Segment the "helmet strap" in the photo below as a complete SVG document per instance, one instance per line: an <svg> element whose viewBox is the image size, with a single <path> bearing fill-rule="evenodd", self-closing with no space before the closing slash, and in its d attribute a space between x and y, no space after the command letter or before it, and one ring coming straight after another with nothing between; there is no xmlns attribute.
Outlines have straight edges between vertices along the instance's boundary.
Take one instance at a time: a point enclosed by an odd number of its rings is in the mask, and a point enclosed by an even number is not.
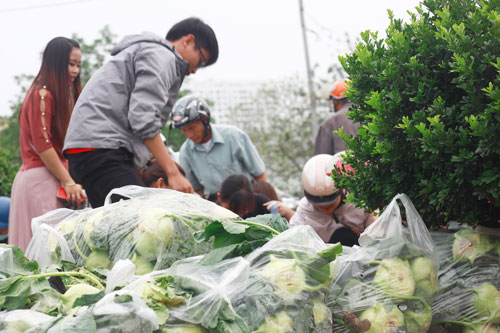
<svg viewBox="0 0 500 333"><path fill-rule="evenodd" d="M204 135L202 139L203 142L208 136L209 136L211 131L210 130L209 121L205 121L204 117L200 119L204 127Z"/></svg>

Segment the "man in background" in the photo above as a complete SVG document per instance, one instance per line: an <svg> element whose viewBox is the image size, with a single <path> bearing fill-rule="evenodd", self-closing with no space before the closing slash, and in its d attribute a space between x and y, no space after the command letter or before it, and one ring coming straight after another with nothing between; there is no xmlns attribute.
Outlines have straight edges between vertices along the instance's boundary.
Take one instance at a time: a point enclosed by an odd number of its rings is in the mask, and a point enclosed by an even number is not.
<svg viewBox="0 0 500 333"><path fill-rule="evenodd" d="M354 124L351 119L350 120L346 114L352 104L344 93L348 90L348 85L346 81L336 81L329 95L329 99L332 103L334 114L325 120L321 125L315 140L314 152L313 155L324 154L332 155L338 152L346 150L345 143L339 135L333 132L343 128L343 133L355 136L358 132L359 123Z"/></svg>
<svg viewBox="0 0 500 333"><path fill-rule="evenodd" d="M227 176L235 174L243 174L251 180L260 181L267 181L265 166L257 150L246 133L234 126L210 124L210 109L203 99L189 95L178 100L174 106L172 114L172 123L175 128L180 128L183 134L187 139L180 149L180 164L185 170L187 179L191 182L195 191L201 196L211 201L215 201L221 185L223 181Z"/></svg>

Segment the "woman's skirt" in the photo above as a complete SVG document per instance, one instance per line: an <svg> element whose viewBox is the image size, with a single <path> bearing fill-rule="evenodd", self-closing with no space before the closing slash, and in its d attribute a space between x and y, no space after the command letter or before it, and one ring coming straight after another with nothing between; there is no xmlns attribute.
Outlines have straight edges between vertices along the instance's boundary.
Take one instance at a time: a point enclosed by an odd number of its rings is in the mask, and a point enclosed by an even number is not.
<svg viewBox="0 0 500 333"><path fill-rule="evenodd" d="M56 197L60 183L56 177L45 167L38 167L18 171L13 183L11 194L8 236L8 243L14 245L18 246L25 251L32 237L31 220L52 210L63 207L63 202Z"/></svg>

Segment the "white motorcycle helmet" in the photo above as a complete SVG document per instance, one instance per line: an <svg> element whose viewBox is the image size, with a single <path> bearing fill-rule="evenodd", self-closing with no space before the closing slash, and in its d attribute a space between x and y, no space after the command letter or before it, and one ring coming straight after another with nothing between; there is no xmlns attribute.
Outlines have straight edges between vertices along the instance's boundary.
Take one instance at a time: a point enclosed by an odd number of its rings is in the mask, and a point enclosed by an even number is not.
<svg viewBox="0 0 500 333"><path fill-rule="evenodd" d="M339 153L334 155L324 154L315 155L309 159L303 167L302 176L302 185L304 192L304 194L308 201L314 205L321 206L326 206L336 201L341 193L336 187L331 177L332 166L336 164L339 157L340 159Z"/></svg>

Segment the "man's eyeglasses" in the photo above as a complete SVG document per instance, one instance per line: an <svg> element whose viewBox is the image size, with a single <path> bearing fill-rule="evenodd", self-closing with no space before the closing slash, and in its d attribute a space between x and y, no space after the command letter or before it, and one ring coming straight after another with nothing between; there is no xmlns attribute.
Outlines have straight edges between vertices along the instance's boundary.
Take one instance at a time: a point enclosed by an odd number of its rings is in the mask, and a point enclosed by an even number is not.
<svg viewBox="0 0 500 333"><path fill-rule="evenodd" d="M196 47L199 51L201 55L202 59L202 60L198 66L198 68L206 66L207 62L207 60L200 46L195 37L194 42Z"/></svg>

